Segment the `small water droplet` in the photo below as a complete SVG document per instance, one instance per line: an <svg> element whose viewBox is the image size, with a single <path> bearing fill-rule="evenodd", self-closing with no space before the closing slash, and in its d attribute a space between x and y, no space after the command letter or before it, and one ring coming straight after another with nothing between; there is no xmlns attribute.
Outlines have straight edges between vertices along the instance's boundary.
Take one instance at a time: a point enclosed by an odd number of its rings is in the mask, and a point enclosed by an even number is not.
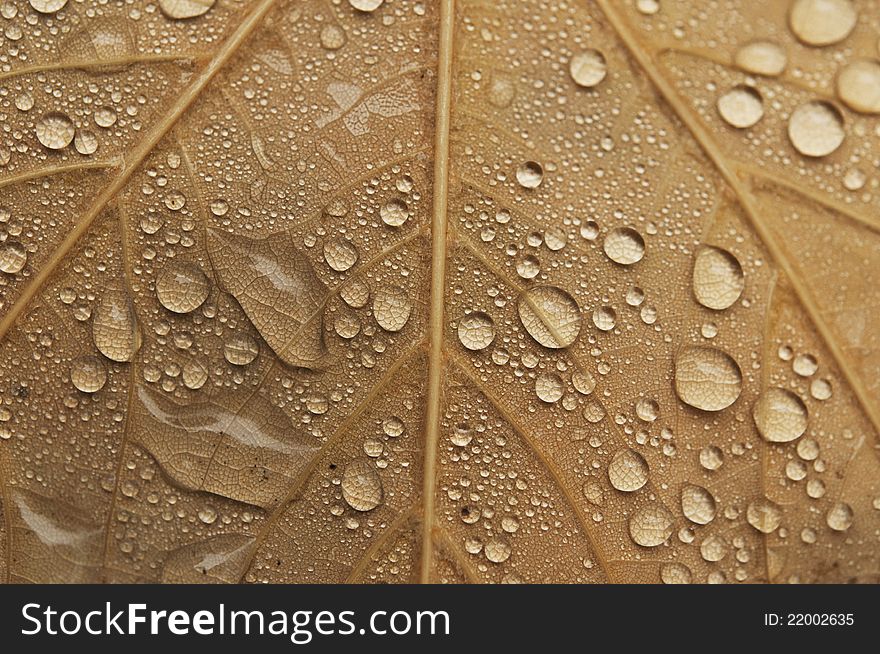
<svg viewBox="0 0 880 654"><path fill-rule="evenodd" d="M86 155L94 154L97 150L98 146L98 139L94 132L87 130L77 130L74 139L74 147L79 154Z"/></svg>
<svg viewBox="0 0 880 654"><path fill-rule="evenodd" d="M706 470L714 471L719 469L723 464L724 455L721 449L714 445L710 445L701 449L699 457L700 463Z"/></svg>
<svg viewBox="0 0 880 654"><path fill-rule="evenodd" d="M661 567L660 571L661 581L665 584L669 585L676 584L692 584L692 575L691 571L686 565L676 562L664 563Z"/></svg>
<svg viewBox="0 0 880 654"><path fill-rule="evenodd" d="M126 294L120 291L109 289L104 294L94 312L92 323L92 333L94 342L99 351L111 360L119 362L130 362L141 345L141 333L133 304Z"/></svg>
<svg viewBox="0 0 880 654"><path fill-rule="evenodd" d="M323 48L330 50L337 50L343 47L346 41L346 36L344 30L336 24L328 24L321 29L320 36L320 42Z"/></svg>
<svg viewBox="0 0 880 654"><path fill-rule="evenodd" d="M616 324L616 313L612 307L606 306L597 308L593 313L592 320L596 328L602 331L609 331L613 330Z"/></svg>

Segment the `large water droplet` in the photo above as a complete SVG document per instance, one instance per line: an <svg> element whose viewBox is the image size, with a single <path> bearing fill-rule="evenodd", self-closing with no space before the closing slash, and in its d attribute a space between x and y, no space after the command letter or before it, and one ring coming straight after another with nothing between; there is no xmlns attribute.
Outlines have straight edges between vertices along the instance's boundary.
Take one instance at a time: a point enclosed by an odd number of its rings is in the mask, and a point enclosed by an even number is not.
<svg viewBox="0 0 880 654"><path fill-rule="evenodd" d="M733 127L743 129L754 125L764 116L763 100L759 92L754 88L743 85L737 85L718 98L717 108L722 118Z"/></svg>
<svg viewBox="0 0 880 654"><path fill-rule="evenodd" d="M385 288L377 291L373 300L373 314L378 324L387 331L392 332L400 331L408 322L412 309L412 303L406 294L399 289Z"/></svg>
<svg viewBox="0 0 880 654"><path fill-rule="evenodd" d="M853 522L854 514L850 505L844 502L836 502L829 510L826 515L826 523L832 530L841 532L849 529Z"/></svg>
<svg viewBox="0 0 880 654"><path fill-rule="evenodd" d="M684 516L689 520L697 524L704 525L710 523L714 518L716 514L716 502L714 496L705 488L700 486L689 484L682 486L681 495L681 505Z"/></svg>
<svg viewBox="0 0 880 654"><path fill-rule="evenodd" d="M540 163L533 161L525 161L516 169L516 178L518 183L523 187L529 189L537 188L542 183L544 171Z"/></svg>
<svg viewBox="0 0 880 654"><path fill-rule="evenodd" d="M518 313L523 326L532 338L543 346L556 349L566 347L572 344L578 336L581 326L580 308L572 296L565 291L555 286L539 286L526 290L520 297L518 303Z"/></svg>
<svg viewBox="0 0 880 654"><path fill-rule="evenodd" d="M48 149L57 150L65 148L73 141L75 134L75 128L73 123L67 115L59 112L51 112L46 114L40 119L36 125L36 134L37 138L42 145Z"/></svg>
<svg viewBox="0 0 880 654"><path fill-rule="evenodd" d="M380 7L384 2L384 0L348 0L350 5L355 9L362 12L369 13L374 11Z"/></svg>
<svg viewBox="0 0 880 654"><path fill-rule="evenodd" d="M845 137L843 118L839 110L828 102L822 101L810 101L799 106L793 111L788 124L788 133L791 143L801 154L811 157L822 157L831 154L842 144Z"/></svg>
<svg viewBox="0 0 880 654"><path fill-rule="evenodd" d="M163 13L168 17L174 19L185 19L194 18L202 15L209 11L215 3L215 0L159 0L159 5Z"/></svg>
<svg viewBox="0 0 880 654"><path fill-rule="evenodd" d="M191 312L199 307L206 301L210 288L210 283L204 272L197 266L191 263L176 261L172 261L162 269L158 276L156 283L156 294L161 304L170 311L182 314Z"/></svg>
<svg viewBox="0 0 880 654"><path fill-rule="evenodd" d="M690 406L706 411L719 411L732 405L740 396L742 385L742 375L739 365L726 353L716 348L706 347L685 347L679 352L675 362L675 388L680 399Z"/></svg>
<svg viewBox="0 0 880 654"><path fill-rule="evenodd" d="M631 265L638 262L644 257L645 245L642 235L632 228L615 228L604 238L603 247L605 254L613 261L622 265Z"/></svg>
<svg viewBox="0 0 880 654"><path fill-rule="evenodd" d="M607 65L605 57L600 51L593 49L590 49L576 54L570 59L569 66L569 72L574 82L578 85L585 88L591 88L597 85L606 77L607 71Z"/></svg>
<svg viewBox="0 0 880 654"><path fill-rule="evenodd" d="M710 246L704 246L699 249L695 258L693 272L693 289L696 299L704 306L711 309L720 310L728 308L738 300L744 288L744 275L741 265L734 255L725 250Z"/></svg>
<svg viewBox="0 0 880 654"><path fill-rule="evenodd" d="M355 460L347 465L343 473L341 488L343 497L350 507L358 511L366 512L374 509L381 503L383 496L383 489L381 479L372 462L368 460Z"/></svg>
<svg viewBox="0 0 880 654"><path fill-rule="evenodd" d="M55 13L66 6L68 0L29 0L30 6L36 11L43 14L51 14Z"/></svg>
<svg viewBox="0 0 880 654"><path fill-rule="evenodd" d="M231 364L237 366L244 366L253 362L259 354L259 346L256 340L249 333L241 332L232 336L229 340L224 343L224 358Z"/></svg>
<svg viewBox="0 0 880 654"><path fill-rule="evenodd" d="M655 547L664 543L672 534L674 526L674 516L661 504L655 502L646 505L636 511L630 519L629 524L629 531L634 543L646 547Z"/></svg>
<svg viewBox="0 0 880 654"><path fill-rule="evenodd" d="M776 387L765 390L754 405L752 413L754 421L761 436L767 441L779 443L789 442L797 439L806 431L808 419L807 408L799 397L790 391Z"/></svg>
<svg viewBox="0 0 880 654"><path fill-rule="evenodd" d="M483 312L473 312L460 319L457 333L459 340L463 346L469 350L478 351L486 348L495 340L495 328L493 319L487 314Z"/></svg>
<svg viewBox="0 0 880 654"><path fill-rule="evenodd" d="M73 385L79 390L86 393L95 393L103 388L107 380L107 373L103 362L98 356L88 355L75 359L71 364L70 375Z"/></svg>
<svg viewBox="0 0 880 654"><path fill-rule="evenodd" d="M807 45L818 46L824 46L840 42L850 34L856 25L857 13L850 0L796 0L789 11L789 24L796 37Z"/></svg>
<svg viewBox="0 0 880 654"><path fill-rule="evenodd" d="M875 114L880 113L880 62L863 60L851 63L843 68L837 76L836 84L838 96L847 106L856 111L869 114Z"/></svg>
<svg viewBox="0 0 880 654"><path fill-rule="evenodd" d="M99 351L111 360L119 362L130 362L141 345L141 333L133 304L127 295L121 291L110 289L105 292L94 312L92 320L92 332L94 342Z"/></svg>
<svg viewBox="0 0 880 654"><path fill-rule="evenodd" d="M617 452L610 463L608 469L608 476L613 488L625 492L632 492L640 489L647 483L649 475L648 464L642 455L632 449L625 449Z"/></svg>
<svg viewBox="0 0 880 654"><path fill-rule="evenodd" d="M736 65L743 70L750 73L767 76L778 76L784 71L787 65L787 56L785 50L779 45L773 42L760 40L747 43L736 52L735 59Z"/></svg>

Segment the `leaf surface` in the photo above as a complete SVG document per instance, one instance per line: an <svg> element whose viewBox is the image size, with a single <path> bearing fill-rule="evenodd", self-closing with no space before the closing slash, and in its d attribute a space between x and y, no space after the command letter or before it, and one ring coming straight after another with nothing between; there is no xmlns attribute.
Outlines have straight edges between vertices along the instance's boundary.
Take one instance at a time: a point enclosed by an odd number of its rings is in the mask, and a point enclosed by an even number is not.
<svg viewBox="0 0 880 654"><path fill-rule="evenodd" d="M6 49L0 63L0 337L0 573L11 582L775 582L876 581L880 572L880 472L876 437L880 420L880 313L876 159L880 127L871 94L880 15L873 3L839 0L818 24L805 3L743 1L712 12L696 1L386 0L369 12L346 0L225 0L192 17L173 3L88 7L73 0L49 15L25 5L3 14Z"/></svg>

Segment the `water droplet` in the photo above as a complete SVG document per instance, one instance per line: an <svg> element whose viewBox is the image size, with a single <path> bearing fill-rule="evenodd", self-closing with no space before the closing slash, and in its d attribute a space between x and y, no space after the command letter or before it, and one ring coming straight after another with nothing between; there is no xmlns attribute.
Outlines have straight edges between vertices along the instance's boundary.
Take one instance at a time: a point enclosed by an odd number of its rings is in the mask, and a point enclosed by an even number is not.
<svg viewBox="0 0 880 654"><path fill-rule="evenodd" d="M575 390L584 395L589 395L595 389L596 381L590 373L577 370L572 375L571 380Z"/></svg>
<svg viewBox="0 0 880 654"><path fill-rule="evenodd" d="M662 505L658 503L649 503L636 511L630 519L629 524L629 531L634 543L646 547L655 547L661 545L671 536L674 526L674 516Z"/></svg>
<svg viewBox="0 0 880 654"><path fill-rule="evenodd" d="M96 356L88 355L76 359L71 363L70 376L73 385L79 390L85 393L95 393L103 388L107 380L107 374L106 369L101 359Z"/></svg>
<svg viewBox="0 0 880 654"><path fill-rule="evenodd" d="M602 486L598 480L590 479L585 481L582 487L582 491L584 496L588 501L597 506L601 506L604 502L604 492Z"/></svg>
<svg viewBox="0 0 880 654"><path fill-rule="evenodd" d="M352 339L360 333L361 329L361 324L357 316L348 313L344 313L336 317L334 321L334 330L340 338L348 339Z"/></svg>
<svg viewBox="0 0 880 654"><path fill-rule="evenodd" d="M556 349L566 347L572 344L578 336L581 326L580 308L574 298L565 291L555 286L539 286L526 290L520 297L518 303L518 313L523 326L532 338L543 346Z"/></svg>
<svg viewBox="0 0 880 654"><path fill-rule="evenodd" d="M716 348L706 347L686 347L679 352L675 362L675 388L680 399L690 406L706 411L719 411L732 405L739 397L742 387L742 375L739 365L726 353Z"/></svg>
<svg viewBox="0 0 880 654"><path fill-rule="evenodd" d="M637 0L636 7L638 11L644 15L653 15L659 12L661 7L659 0Z"/></svg>
<svg viewBox="0 0 880 654"><path fill-rule="evenodd" d="M773 532L780 526L782 519L782 509L775 503L765 498L760 498L750 503L747 508L746 517L749 524L761 533L768 534Z"/></svg>
<svg viewBox="0 0 880 654"><path fill-rule="evenodd" d="M94 132L87 130L77 130L74 139L74 147L79 154L86 155L94 154L97 150L98 146L98 139Z"/></svg>
<svg viewBox="0 0 880 654"><path fill-rule="evenodd" d="M812 355L806 354L799 354L794 359L792 363L792 369L798 376L808 377L814 375L818 368L818 362Z"/></svg>
<svg viewBox="0 0 880 654"><path fill-rule="evenodd" d="M704 525L710 523L714 518L716 514L716 502L714 497L706 488L696 485L686 484L681 491L681 504L683 513L686 518L696 524Z"/></svg>
<svg viewBox="0 0 880 654"><path fill-rule="evenodd" d="M843 102L852 109L861 113L874 114L880 113L880 62L863 60L851 63L844 67L837 76L836 85L838 95Z"/></svg>
<svg viewBox="0 0 880 654"><path fill-rule="evenodd" d="M850 34L856 25L857 14L850 0L796 0L789 11L789 24L792 31L798 39L808 45L817 46L824 46L840 42Z"/></svg>
<svg viewBox="0 0 880 654"><path fill-rule="evenodd" d="M744 288L744 275L742 267L736 257L726 250L710 246L704 246L699 249L695 258L693 272L693 291L696 298L701 305L714 310L723 310L734 304L739 298Z"/></svg>
<svg viewBox="0 0 880 654"><path fill-rule="evenodd" d="M721 449L714 445L710 445L701 449L699 457L701 465L706 469L712 471L718 470L723 464L724 455Z"/></svg>
<svg viewBox="0 0 880 654"><path fill-rule="evenodd" d="M569 63L569 72L574 82L579 86L586 88L591 88L597 85L606 77L607 71L607 63L605 57L600 51L593 49L589 49L585 51L575 54L571 59Z"/></svg>
<svg viewBox="0 0 880 654"><path fill-rule="evenodd" d="M373 314L378 324L387 331L392 332L400 331L408 322L412 309L412 304L404 292L398 289L386 288L378 290L373 300Z"/></svg>
<svg viewBox="0 0 880 654"><path fill-rule="evenodd" d="M542 165L534 161L527 161L520 164L516 171L516 178L518 183L523 187L529 189L537 188L542 183L544 171Z"/></svg>
<svg viewBox="0 0 880 654"><path fill-rule="evenodd" d="M51 112L44 115L38 122L36 126L36 135L38 140L44 147L54 150L59 150L65 148L73 141L75 134L74 124L67 115L59 112Z"/></svg>
<svg viewBox="0 0 880 654"><path fill-rule="evenodd" d="M769 442L782 443L794 441L806 432L808 413L806 407L800 398L790 391L776 387L765 390L754 405L752 413L754 421L761 436Z"/></svg>
<svg viewBox="0 0 880 654"><path fill-rule="evenodd" d="M691 571L686 565L676 562L665 563L661 566L660 571L661 581L665 584L669 585L676 584L692 584L692 575Z"/></svg>
<svg viewBox="0 0 880 654"><path fill-rule="evenodd" d="M395 198L382 206L380 210L380 217L385 224L392 227L398 227L404 224L409 219L409 211L407 203L401 199Z"/></svg>
<svg viewBox="0 0 880 654"><path fill-rule="evenodd" d="M636 414L640 420L647 422L653 422L659 417L659 405L655 400L647 398L639 398L635 404Z"/></svg>
<svg viewBox="0 0 880 654"><path fill-rule="evenodd" d="M619 491L632 492L640 489L647 483L649 476L649 470L647 462L642 455L632 449L624 449L617 452L608 466L608 477L613 487Z"/></svg>
<svg viewBox="0 0 880 654"><path fill-rule="evenodd" d="M854 515L853 511L850 505L844 502L836 502L829 510L826 515L826 523L832 530L842 532L848 530L851 526L853 521Z"/></svg>
<svg viewBox="0 0 880 654"><path fill-rule="evenodd" d="M597 308L593 313L592 318L595 327L602 331L608 331L613 330L616 324L616 313L612 307L605 306Z"/></svg>
<svg viewBox="0 0 880 654"><path fill-rule="evenodd" d="M707 537L700 545L700 553L704 560L708 562L716 562L721 560L727 555L728 546L726 542L720 537L714 534Z"/></svg>
<svg viewBox="0 0 880 654"><path fill-rule="evenodd" d="M788 133L791 143L801 154L811 157L821 157L831 154L841 145L845 137L843 118L839 110L828 102L822 101L810 101L799 106L793 111L788 124Z"/></svg>
<svg viewBox="0 0 880 654"><path fill-rule="evenodd" d="M540 271L540 261L533 255L526 255L517 261L516 266L516 270L519 276L524 279L532 279L538 275Z"/></svg>
<svg viewBox="0 0 880 654"><path fill-rule="evenodd" d="M175 19L187 19L201 16L211 9L215 3L215 0L159 0L159 5L162 11L168 18Z"/></svg>
<svg viewBox="0 0 880 654"><path fill-rule="evenodd" d="M545 373L538 376L535 382L535 388L536 394L541 401L548 403L553 403L562 398L564 390L564 385L562 379L556 373Z"/></svg>
<svg viewBox="0 0 880 654"><path fill-rule="evenodd" d="M382 421L383 432L389 437L394 438L400 437L403 434L405 427L403 422L398 416L391 416Z"/></svg>
<svg viewBox="0 0 880 654"><path fill-rule="evenodd" d="M130 362L141 345L141 334L134 306L126 294L120 291L110 289L105 292L94 312L92 323L92 333L94 342L99 351L111 360L119 362Z"/></svg>
<svg viewBox="0 0 880 654"><path fill-rule="evenodd" d="M186 203L186 198L184 194L179 191L174 190L169 192L165 197L164 202L167 208L172 211L178 211L184 207Z"/></svg>
<svg viewBox="0 0 880 654"><path fill-rule="evenodd" d="M493 319L487 314L482 312L473 312L460 319L458 327L458 338L462 345L469 350L476 351L482 350L489 346L495 339L495 328Z"/></svg>
<svg viewBox="0 0 880 654"><path fill-rule="evenodd" d="M204 272L196 265L185 262L173 261L162 269L158 276L156 283L156 293L161 305L172 312L182 314L191 312L200 307L207 299L210 289L210 283Z"/></svg>
<svg viewBox="0 0 880 654"><path fill-rule="evenodd" d="M511 553L511 546L505 541L498 538L494 538L485 544L484 550L485 556L490 562L497 563L502 563L510 557Z"/></svg>
<svg viewBox="0 0 880 654"><path fill-rule="evenodd" d="M384 0L348 0L350 5L355 9L362 12L369 13L374 11L380 7L383 4Z"/></svg>
<svg viewBox="0 0 880 654"><path fill-rule="evenodd" d="M51 14L55 13L61 9L67 4L68 0L29 0L30 6L36 11L43 14Z"/></svg>
<svg viewBox="0 0 880 654"><path fill-rule="evenodd" d="M94 121L99 127L108 128L114 125L117 120L116 110L111 107L100 107L94 111Z"/></svg>
<svg viewBox="0 0 880 654"><path fill-rule="evenodd" d="M763 100L759 92L754 88L743 85L737 85L718 98L717 108L722 118L731 126L742 129L755 125L764 115Z"/></svg>
<svg viewBox="0 0 880 654"><path fill-rule="evenodd" d="M603 247L605 254L613 261L622 265L631 265L636 263L644 257L645 245L643 237L635 230L631 228L615 228L604 238Z"/></svg>
<svg viewBox="0 0 880 654"><path fill-rule="evenodd" d="M0 271L9 274L17 274L25 267L28 257L27 251L23 245L16 241L8 241L0 245Z"/></svg>
<svg viewBox="0 0 880 654"><path fill-rule="evenodd" d="M778 76L784 71L787 65L787 54L781 46L773 42L760 40L747 43L738 50L735 56L735 62L737 66L746 72L767 76Z"/></svg>
<svg viewBox="0 0 880 654"><path fill-rule="evenodd" d="M334 238L325 242L323 248L323 252L325 260L332 269L338 272L344 272L350 269L358 260L358 251L352 242L344 238Z"/></svg>
<svg viewBox="0 0 880 654"><path fill-rule="evenodd" d="M352 509L363 512L370 511L379 506L383 498L383 489L381 479L372 462L368 460L354 460L347 465L342 476L341 487L343 498Z"/></svg>
<svg viewBox="0 0 880 654"><path fill-rule="evenodd" d="M207 380L208 374L204 366L200 363L196 361L189 361L183 366L182 377L185 386L192 390L196 390L202 387Z"/></svg>
<svg viewBox="0 0 880 654"><path fill-rule="evenodd" d="M456 425L450 438L453 444L459 447L465 447L473 440L473 431L468 423L461 423Z"/></svg>
<svg viewBox="0 0 880 654"><path fill-rule="evenodd" d="M238 366L244 366L253 362L257 357L259 353L259 346L256 340L249 333L241 332L232 336L229 340L224 343L224 357L230 364Z"/></svg>
<svg viewBox="0 0 880 654"><path fill-rule="evenodd" d="M336 24L330 24L325 26L321 29L320 36L320 43L325 49L332 50L337 50L343 47L346 41L346 36L344 30Z"/></svg>
<svg viewBox="0 0 880 654"><path fill-rule="evenodd" d="M811 382L810 391L812 397L817 400L824 401L830 399L832 395L832 386L830 381L825 379L816 379Z"/></svg>

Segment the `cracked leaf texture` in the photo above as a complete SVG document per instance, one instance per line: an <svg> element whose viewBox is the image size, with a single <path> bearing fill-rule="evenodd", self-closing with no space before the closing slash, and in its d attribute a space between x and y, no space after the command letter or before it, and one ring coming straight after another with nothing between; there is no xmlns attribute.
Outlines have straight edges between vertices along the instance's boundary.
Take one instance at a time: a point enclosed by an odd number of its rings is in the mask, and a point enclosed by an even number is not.
<svg viewBox="0 0 880 654"><path fill-rule="evenodd" d="M880 63L880 8L871 0L384 0L127 1L34 3L0 5L0 578L10 582L876 582L880 573L880 278Z"/></svg>

